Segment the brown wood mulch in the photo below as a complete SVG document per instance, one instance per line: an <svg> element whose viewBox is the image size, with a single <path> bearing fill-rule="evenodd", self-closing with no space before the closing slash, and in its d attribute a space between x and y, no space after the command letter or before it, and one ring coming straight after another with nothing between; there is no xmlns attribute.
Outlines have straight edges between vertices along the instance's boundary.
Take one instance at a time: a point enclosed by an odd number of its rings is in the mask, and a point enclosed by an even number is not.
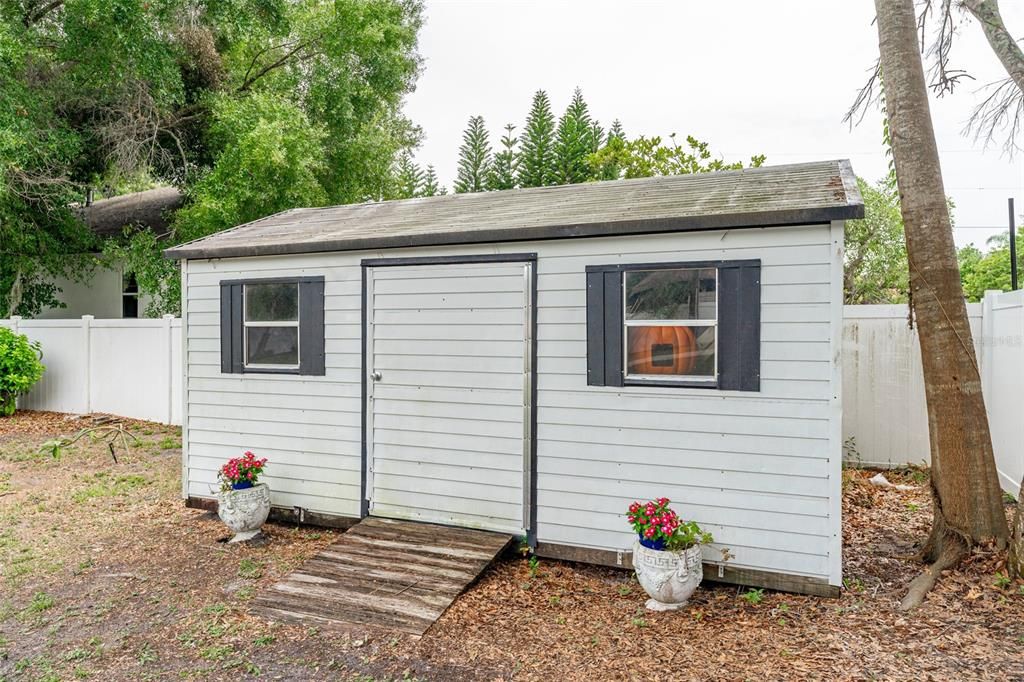
<svg viewBox="0 0 1024 682"><path fill-rule="evenodd" d="M226 531L214 515L182 506L179 451L168 447L178 430L137 421L131 426L145 443L114 463L103 444L81 441L58 460L37 454L40 442L78 429L61 415L29 413L0 421L0 509L0 681L89 679L108 680L406 680L1024 680L1024 583L1005 580L1005 554L980 547L962 567L945 573L922 607L910 615L895 608L920 565L911 558L914 543L925 536L930 518L926 471L887 472L891 482L914 485L911 491L882 490L866 482L874 472L848 471L844 473L844 592L837 600L706 584L685 610L657 615L643 610L645 595L628 572L545 560L533 565L514 553L496 562L421 638L377 628L330 629L269 622L251 609L255 597L339 538L335 531L272 524L265 527L271 542L259 547L225 546Z"/></svg>

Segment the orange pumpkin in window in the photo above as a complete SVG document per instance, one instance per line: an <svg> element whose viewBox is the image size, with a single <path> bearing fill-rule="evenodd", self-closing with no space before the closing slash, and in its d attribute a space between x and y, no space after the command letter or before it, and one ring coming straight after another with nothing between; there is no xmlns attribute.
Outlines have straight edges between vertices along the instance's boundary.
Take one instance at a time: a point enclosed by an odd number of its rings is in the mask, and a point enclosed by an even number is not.
<svg viewBox="0 0 1024 682"><path fill-rule="evenodd" d="M652 326L648 327L633 327L628 330L629 339L628 370L630 374L651 375L667 374L672 375L685 375L691 373L695 366L697 357L696 336L691 328L682 326Z"/></svg>

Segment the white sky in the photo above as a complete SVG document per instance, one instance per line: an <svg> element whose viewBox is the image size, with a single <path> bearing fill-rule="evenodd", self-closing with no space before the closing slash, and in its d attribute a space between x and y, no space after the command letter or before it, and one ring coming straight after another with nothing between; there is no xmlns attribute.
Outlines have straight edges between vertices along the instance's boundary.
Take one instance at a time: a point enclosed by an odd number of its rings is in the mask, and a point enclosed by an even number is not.
<svg viewBox="0 0 1024 682"><path fill-rule="evenodd" d="M470 115L484 115L495 147L507 122L522 127L534 91L546 89L559 116L578 84L593 113L605 126L619 117L628 135L695 135L728 160L746 160L753 154L766 153L768 164L849 157L857 174L872 182L886 174L880 112L870 114L852 132L841 120L878 55L873 3L868 0L741 0L644 2L632 1L484 1L428 0L419 49L426 62L415 93L408 97L406 112L426 133L416 158L422 165L433 164L449 190L455 175L460 137ZM957 242L978 244L1007 225L1007 197L1015 197L1019 213L1024 213L1024 154L1008 160L998 147L987 150L960 133L984 85L1006 76L977 26L964 18L955 52L956 63L977 77L952 96L933 101L932 110L947 192L954 200ZM1024 6L1004 1L1002 11L1011 33L1024 33Z"/></svg>

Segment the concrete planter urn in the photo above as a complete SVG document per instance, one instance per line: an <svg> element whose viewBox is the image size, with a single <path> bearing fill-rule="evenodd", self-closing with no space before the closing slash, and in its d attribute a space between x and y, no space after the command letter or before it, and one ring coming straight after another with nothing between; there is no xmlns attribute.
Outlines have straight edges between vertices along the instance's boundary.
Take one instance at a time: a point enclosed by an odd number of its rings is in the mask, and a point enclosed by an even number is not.
<svg viewBox="0 0 1024 682"><path fill-rule="evenodd" d="M646 547L638 541L634 543L632 558L637 579L650 598L646 603L647 609L654 611L668 611L684 607L703 579L701 546L697 545L678 551L659 550Z"/></svg>
<svg viewBox="0 0 1024 682"><path fill-rule="evenodd" d="M259 483L249 488L224 490L218 494L218 515L235 535L230 539L229 544L250 540L257 536L270 511L270 489L265 483Z"/></svg>

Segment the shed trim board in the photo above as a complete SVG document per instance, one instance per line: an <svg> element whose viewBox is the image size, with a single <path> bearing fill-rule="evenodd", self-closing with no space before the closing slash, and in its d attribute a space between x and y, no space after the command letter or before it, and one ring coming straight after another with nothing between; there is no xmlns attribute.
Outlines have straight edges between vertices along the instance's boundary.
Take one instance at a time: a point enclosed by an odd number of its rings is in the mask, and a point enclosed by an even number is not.
<svg viewBox="0 0 1024 682"><path fill-rule="evenodd" d="M360 517L372 515L374 436L374 401L372 396L376 373L370 362L374 355L373 293L374 271L381 268L402 268L430 266L456 267L466 265L522 264L523 268L523 308L524 350L523 385L522 526L519 530L523 533L531 547L536 544L536 365L536 298L537 294L536 253L512 253L508 254L493 254L383 258L365 258L361 260L361 307L362 311L361 380L363 425L361 443L361 487Z"/></svg>

